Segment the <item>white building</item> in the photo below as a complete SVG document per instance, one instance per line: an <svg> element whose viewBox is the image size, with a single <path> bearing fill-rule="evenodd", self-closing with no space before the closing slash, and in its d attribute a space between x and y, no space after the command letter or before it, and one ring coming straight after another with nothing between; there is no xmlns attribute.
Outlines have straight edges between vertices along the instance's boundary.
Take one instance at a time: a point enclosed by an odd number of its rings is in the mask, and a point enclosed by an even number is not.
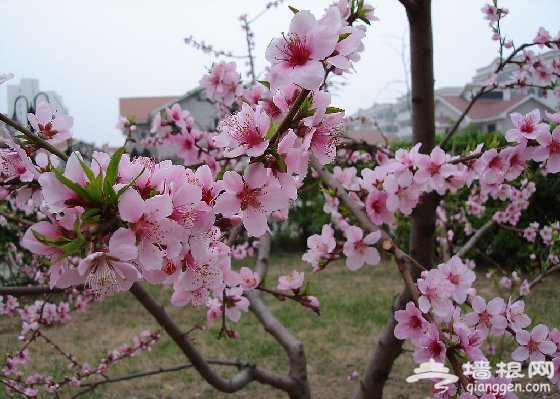
<svg viewBox="0 0 560 399"><path fill-rule="evenodd" d="M39 79L22 78L19 84L7 84L8 116L20 123L27 126L27 112L34 112L38 102L43 101L49 102L56 112L60 114L68 114L68 109L64 106L62 96L51 90L41 91L39 85Z"/></svg>

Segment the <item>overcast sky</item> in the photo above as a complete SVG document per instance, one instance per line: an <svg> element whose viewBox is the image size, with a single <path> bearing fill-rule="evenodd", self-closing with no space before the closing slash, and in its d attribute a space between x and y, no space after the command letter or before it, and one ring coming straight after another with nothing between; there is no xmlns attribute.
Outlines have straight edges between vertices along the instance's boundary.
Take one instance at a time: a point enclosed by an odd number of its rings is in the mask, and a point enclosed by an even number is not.
<svg viewBox="0 0 560 399"><path fill-rule="evenodd" d="M238 15L245 13L255 17L264 7L266 0L4 0L0 0L0 73L15 73L15 83L21 78L39 78L41 90L53 90L60 94L75 120L74 135L88 142L119 144L124 141L115 126L118 115L118 98L123 97L180 95L197 86L199 79L215 59L185 45L183 39L190 35L236 53L245 54L245 40L239 25ZM403 8L397 0L371 0L380 20L372 25L365 40L365 50L354 75L349 76L334 103L351 114L376 102L390 101L405 92L403 67L401 59L401 37L406 36L406 17ZM468 82L477 69L489 63L497 54L496 44L490 40L491 33L479 10L486 2L477 0L433 0L433 11L436 87L462 85ZM560 0L502 0L501 5L510 8L510 14L503 22L504 32L517 43L531 40L542 25L554 34L559 31ZM252 25L256 38L257 70L264 69L264 51L271 38L288 29L291 13L287 8L288 4L300 9L311 9L317 16L333 0L289 0L278 8L268 11ZM8 112L6 84L0 87L0 112ZM242 60L239 68L246 70Z"/></svg>

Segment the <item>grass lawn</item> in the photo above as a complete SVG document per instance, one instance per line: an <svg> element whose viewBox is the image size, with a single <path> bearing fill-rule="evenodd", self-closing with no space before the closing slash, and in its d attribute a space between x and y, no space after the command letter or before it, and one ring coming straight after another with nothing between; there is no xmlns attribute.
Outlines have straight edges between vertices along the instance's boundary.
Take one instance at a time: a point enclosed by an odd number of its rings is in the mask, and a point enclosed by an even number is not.
<svg viewBox="0 0 560 399"><path fill-rule="evenodd" d="M388 316L393 295L400 291L402 284L396 267L390 261L352 273L347 270L342 262L335 262L319 274L307 273L306 277L311 281L313 290L320 299L322 312L320 317L294 303L281 303L269 296L266 300L276 315L303 342L307 356L309 377L313 398L337 399L350 397L358 382L348 382L345 377L354 370L362 371L376 342L378 335ZM106 353L145 329L156 330L158 325L130 294L122 294L91 305L84 315L74 315L70 323L45 330L46 334L65 350L73 352L80 362L96 364ZM85 399L102 398L179 398L183 399L242 398L260 399L285 398L284 394L255 382L238 394L228 395L217 392L200 378L195 371L187 369L103 386L80 397ZM206 332L196 331L191 335L201 352L209 359L242 359L285 373L287 369L287 359L282 349L265 332L249 312L236 327L242 337L238 340L216 340L219 323L209 325ZM107 375L117 376L185 363L186 359L169 338L164 335L153 351L111 366ZM552 326L560 326L560 311L558 307L558 277L552 276L530 294L529 311L534 320ZM410 352L406 351L398 360L387 384L386 398L408 399L429 397L426 387L420 383L409 385L404 380L415 368ZM188 307L177 308L169 304L170 291L149 285L150 292L165 304L168 311L186 330L204 317L206 309ZM40 344L33 346L31 368L58 376L62 376L68 361ZM278 276L294 269L309 270L297 256L276 253L271 262L268 280L272 286ZM4 317L0 321L0 347L3 352L15 351L19 344L15 339L19 328L17 323ZM498 291L482 276L477 288L486 296ZM503 362L512 361L505 353L509 345L497 342L498 348L504 352ZM244 262L237 262L236 266L253 265L253 258ZM231 374L235 371L222 367L223 375ZM0 399L7 396L0 388ZM526 398L536 398L541 396L532 394ZM547 398L560 398L556 393ZM71 397L68 390L63 397ZM532 382L541 381L533 377Z"/></svg>

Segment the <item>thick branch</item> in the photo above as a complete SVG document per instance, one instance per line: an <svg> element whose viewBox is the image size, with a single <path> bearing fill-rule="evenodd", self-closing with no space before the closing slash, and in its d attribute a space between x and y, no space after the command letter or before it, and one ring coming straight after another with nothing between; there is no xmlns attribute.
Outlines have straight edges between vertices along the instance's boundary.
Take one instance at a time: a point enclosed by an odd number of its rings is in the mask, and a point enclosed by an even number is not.
<svg viewBox="0 0 560 399"><path fill-rule="evenodd" d="M262 300L258 291L254 290L244 293L250 302L250 310L264 327L265 331L269 334L281 345L288 356L289 362L289 377L291 381L291 385L289 393L291 398L310 399L310 392L307 377L306 357L303 346L279 320L275 317ZM271 245L271 236L268 232L260 240L257 261L257 271L262 278L266 274L269 261Z"/></svg>
<svg viewBox="0 0 560 399"><path fill-rule="evenodd" d="M215 388L223 392L231 393L239 391L252 381L254 380L271 385L282 390L287 391L291 386L290 382L287 377L276 374L252 364L247 364L234 376L227 380L219 376L210 366L193 344L188 339L185 334L167 313L162 305L161 305L138 283L134 283L131 288L130 291L145 308L163 328L190 361L193 366L206 381Z"/></svg>

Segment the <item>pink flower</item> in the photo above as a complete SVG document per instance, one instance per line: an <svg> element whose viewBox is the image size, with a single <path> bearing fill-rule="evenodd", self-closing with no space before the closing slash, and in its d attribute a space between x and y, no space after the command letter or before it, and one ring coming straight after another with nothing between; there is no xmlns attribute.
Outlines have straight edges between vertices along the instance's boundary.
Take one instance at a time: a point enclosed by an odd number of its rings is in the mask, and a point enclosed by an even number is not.
<svg viewBox="0 0 560 399"><path fill-rule="evenodd" d="M536 325L530 334L524 330L516 331L516 341L521 345L512 354L512 358L517 361L523 361L528 359L532 362L545 360L545 355L550 355L556 352L556 345L551 341L547 339L549 331L547 327L543 324Z"/></svg>
<svg viewBox="0 0 560 399"><path fill-rule="evenodd" d="M216 258L206 258L199 260L195 260L190 251L183 255L181 264L185 266L185 271L181 273L179 277L173 286L174 290L171 301L175 306L182 306L190 302L196 306L205 303L208 297L208 290L220 291L224 285L224 275L223 270L218 266Z"/></svg>
<svg viewBox="0 0 560 399"><path fill-rule="evenodd" d="M0 74L0 85L12 79L13 79L14 75L13 73L8 73L6 74Z"/></svg>
<svg viewBox="0 0 560 399"><path fill-rule="evenodd" d="M510 326L514 331L518 331L529 326L531 324L531 320L525 312L524 304L524 300L519 300L512 304L510 298L507 305L506 310L506 316Z"/></svg>
<svg viewBox="0 0 560 399"><path fill-rule="evenodd" d="M356 226L352 226L347 229L345 233L347 240L344 244L343 249L343 253L347 258L346 265L351 271L355 271L362 267L364 263L371 265L377 265L380 261L380 256L378 250L371 246L379 240L381 236L381 231L376 231L371 233L364 237L362 229Z"/></svg>
<svg viewBox="0 0 560 399"><path fill-rule="evenodd" d="M438 146L435 146L430 155L420 154L416 155L414 160L418 168L414 176L414 181L419 184L425 184L428 188L436 191L440 194L445 193L445 180L458 172L457 167L449 163L452 157L447 154Z"/></svg>
<svg viewBox="0 0 560 399"><path fill-rule="evenodd" d="M62 142L71 138L72 135L71 128L73 124L73 118L66 115L58 115L53 118L54 111L49 103L45 101L40 101L37 105L36 114L29 113L28 118L30 123L37 134L46 140L51 144L57 144Z"/></svg>
<svg viewBox="0 0 560 399"><path fill-rule="evenodd" d="M454 287L438 269L433 269L424 274L424 278L418 279L417 284L421 295L418 301L419 308L423 313L427 313L432 307L436 315L444 318L450 316L454 308L450 297L453 295Z"/></svg>
<svg viewBox="0 0 560 399"><path fill-rule="evenodd" d="M242 296L243 290L238 287L226 289L226 296L225 313L228 318L234 322L239 322L241 315L241 311L246 312L249 307L249 303L248 299Z"/></svg>
<svg viewBox="0 0 560 399"><path fill-rule="evenodd" d="M539 123L540 119L540 110L535 109L527 114L523 115L519 113L511 113L511 119L515 127L516 128L511 129L506 132L506 139L510 142L521 142L525 139L536 139L539 133L548 133L550 128L548 124L544 123Z"/></svg>
<svg viewBox="0 0 560 399"><path fill-rule="evenodd" d="M420 195L420 188L417 184L413 183L413 174L408 170L406 170L401 173L389 175L385 180L383 185L384 191L388 192L388 196L386 204L388 209L393 212L400 210L405 215L409 215L412 213L412 209L417 205Z"/></svg>
<svg viewBox="0 0 560 399"><path fill-rule="evenodd" d="M213 64L209 74L203 76L199 83L205 89L205 93L208 98L220 102L229 107L233 104L237 97L243 93L243 88L240 82L240 76L238 72L236 72L236 66L235 62L226 63L225 61L221 61L218 63Z"/></svg>
<svg viewBox="0 0 560 399"><path fill-rule="evenodd" d="M533 44L534 43L538 44L540 48L544 47L544 44L552 39L549 33L545 28L541 26L538 31L537 34L533 40Z"/></svg>
<svg viewBox="0 0 560 399"><path fill-rule="evenodd" d="M429 322L425 333L416 345L417 349L414 354L414 362L421 363L427 362L431 359L439 363L444 363L446 354L446 347L440 339L438 328Z"/></svg>
<svg viewBox="0 0 560 399"><path fill-rule="evenodd" d="M364 50L362 40L365 36L365 29L361 26L345 26L340 29L339 35L345 35L346 37L338 42L335 47L336 55L332 56L327 59L327 62L338 69L337 73L350 70L352 67L352 61L358 61L360 57L358 53Z"/></svg>
<svg viewBox="0 0 560 399"><path fill-rule="evenodd" d="M503 334L507 326L507 321L503 314L507 308L502 298L495 298L486 304L486 301L481 296L476 296L472 301L473 312L468 313L464 317L465 322L471 327L473 327L481 331L485 334L489 333L493 336L499 336Z"/></svg>
<svg viewBox="0 0 560 399"><path fill-rule="evenodd" d="M429 324L423 317L419 309L415 306L414 302L408 302L405 310L399 310L395 312L394 317L397 322L394 332L395 337L402 340L409 339L416 345L421 341L424 336L424 332L427 328Z"/></svg>
<svg viewBox="0 0 560 399"><path fill-rule="evenodd" d="M526 278L520 286L519 293L520 291L520 296L526 296L530 291L530 286Z"/></svg>
<svg viewBox="0 0 560 399"><path fill-rule="evenodd" d="M553 355L557 357L560 356L560 331L556 328L555 328L550 331L549 336L550 340L556 345L556 351Z"/></svg>
<svg viewBox="0 0 560 399"><path fill-rule="evenodd" d="M254 111L248 104L243 103L241 111L222 121L219 127L221 134L215 137L214 140L217 146L225 148L224 155L228 157L236 157L243 154L253 157L261 156L268 147L269 140L265 139L271 124L270 118L259 105Z"/></svg>
<svg viewBox="0 0 560 399"><path fill-rule="evenodd" d="M552 360L554 368L553 376L550 379L550 381L554 384L555 384L559 385L560 379L560 357L557 357Z"/></svg>
<svg viewBox="0 0 560 399"><path fill-rule="evenodd" d="M122 220L129 223L130 229L135 233L138 240L138 264L147 270L154 270L161 269L164 256L172 258L178 255L181 249L182 230L177 222L166 218L172 214L173 209L172 198L168 195L155 195L145 201L135 189L129 189L120 196L118 204L119 215Z"/></svg>
<svg viewBox="0 0 560 399"><path fill-rule="evenodd" d="M481 9L484 15L484 18L492 23L493 22L498 20L499 18L498 12L497 8L489 4L485 4Z"/></svg>
<svg viewBox="0 0 560 399"><path fill-rule="evenodd" d="M304 302L304 304L302 303L306 310L313 311L317 313L319 313L320 309L320 302L318 298L314 296L305 296L301 298Z"/></svg>
<svg viewBox="0 0 560 399"><path fill-rule="evenodd" d="M221 213L227 217L236 215L240 216L249 236L261 237L268 230L267 218L272 212L287 206L288 199L281 190L277 181L272 177L268 176L266 168L260 163L254 163L249 165L245 171L243 178L235 172L229 171L224 174L223 183L226 191L217 198L214 208L214 212Z"/></svg>
<svg viewBox="0 0 560 399"><path fill-rule="evenodd" d="M116 292L128 290L139 277L137 269L131 262L137 257L138 251L136 244L136 238L133 232L127 229L119 228L110 238L107 252L93 252L80 262L77 268L71 269L63 274L56 282L56 286L60 288L66 288L72 285L77 285L85 282L95 293L98 298L110 295Z"/></svg>
<svg viewBox="0 0 560 399"><path fill-rule="evenodd" d="M463 349L470 359L475 361L486 360L486 358L480 349L480 347L485 337L483 335L479 330L474 330L469 328L461 323L455 323L453 326L453 331L459 339L459 346Z"/></svg>
<svg viewBox="0 0 560 399"><path fill-rule="evenodd" d="M475 273L468 268L461 260L458 256L453 256L449 261L439 266L439 269L447 280L454 286L453 299L460 304L465 302L467 295L467 291L472 285L476 278Z"/></svg>
<svg viewBox="0 0 560 399"><path fill-rule="evenodd" d="M512 282L510 278L506 276L503 276L499 281L500 288L501 287L505 289L511 289L512 287Z"/></svg>
<svg viewBox="0 0 560 399"><path fill-rule="evenodd" d="M382 225L384 223L391 225L394 223L394 212L391 212L387 207L387 203L388 195L385 191L381 191L373 189L366 198L365 204L366 212L374 224L378 225Z"/></svg>
<svg viewBox="0 0 560 399"><path fill-rule="evenodd" d="M272 63L271 74L271 85L274 92L279 87L289 82L293 82L308 90L318 90L324 78L324 68L321 62L333 53L338 41L338 33L340 26L340 15L338 9L330 8L324 18L318 21L309 11L304 10L296 13L292 20L289 31L281 38L273 39L266 51L266 59Z"/></svg>
<svg viewBox="0 0 560 399"><path fill-rule="evenodd" d="M331 97L329 93L319 91L314 93L312 105L309 107L315 110L314 114L310 117L304 119L304 123L309 129L305 134L302 145L302 149L307 152L310 148L313 153L323 165L332 162L335 158L340 126L345 114L341 112L330 114L326 113L328 105L330 104Z"/></svg>
<svg viewBox="0 0 560 399"><path fill-rule="evenodd" d="M331 225L323 225L321 235L315 234L307 238L308 251L302 256L302 260L303 260L309 263L313 266L318 266L321 259L328 259L330 255L336 246L336 241L334 237L334 231Z"/></svg>
<svg viewBox="0 0 560 399"><path fill-rule="evenodd" d="M560 172L560 126L558 126L550 133L548 130L537 133L536 139L539 144L539 146L533 149L533 160L540 162L547 160L546 168L549 173L556 173Z"/></svg>
<svg viewBox="0 0 560 399"><path fill-rule="evenodd" d="M279 277L277 289L282 290L289 290L298 291L302 287L304 280L304 272L298 272L294 270L291 274L284 276Z"/></svg>
<svg viewBox="0 0 560 399"><path fill-rule="evenodd" d="M240 270L241 282L241 286L243 290L248 291L253 289L257 287L260 283L260 278L259 274L246 267L242 267Z"/></svg>

